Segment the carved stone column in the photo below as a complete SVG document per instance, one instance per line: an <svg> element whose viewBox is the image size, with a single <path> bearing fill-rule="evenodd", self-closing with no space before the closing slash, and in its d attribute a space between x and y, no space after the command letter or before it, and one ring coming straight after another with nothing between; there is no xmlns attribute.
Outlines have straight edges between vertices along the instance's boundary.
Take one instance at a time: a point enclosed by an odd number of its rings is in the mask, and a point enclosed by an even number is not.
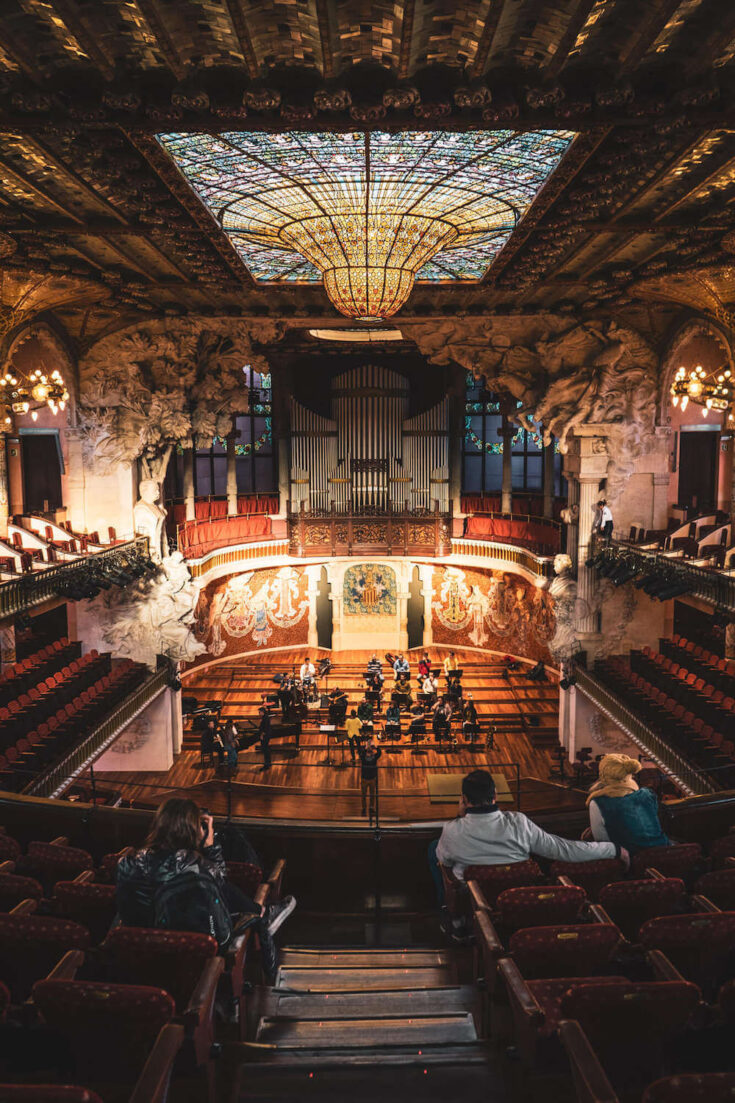
<svg viewBox="0 0 735 1103"><path fill-rule="evenodd" d="M0 438L0 537L4 538L7 537L7 529L9 514L9 499L8 476L6 446L6 435L2 434Z"/></svg>
<svg viewBox="0 0 735 1103"><path fill-rule="evenodd" d="M234 428L226 437L227 449L227 481L226 485L227 495L227 512L228 516L236 516L238 511L238 496L237 481L236 458L236 444L238 433Z"/></svg>
<svg viewBox="0 0 735 1103"><path fill-rule="evenodd" d="M554 447L555 443L553 439L549 444L544 446L543 453L543 476L544 518L553 519L554 490L554 462L555 458Z"/></svg>
<svg viewBox="0 0 735 1103"><path fill-rule="evenodd" d="M193 448L185 448L183 452L183 491L185 503L185 517L186 521L194 520L196 515L195 504L194 477L194 459L195 453Z"/></svg>
<svg viewBox="0 0 735 1103"><path fill-rule="evenodd" d="M570 482L570 489L574 486L578 512L576 531L576 553L572 555L576 562L577 590L578 604L577 634L584 644L584 636L592 646L599 632L598 614L594 612L597 583L596 572L584 565L589 557L595 504L600 495L600 482L606 477L608 458L606 442L600 434L600 427L584 427L577 430L565 460L565 472Z"/></svg>
<svg viewBox="0 0 735 1103"><path fill-rule="evenodd" d="M499 433L502 437L503 446L502 461L502 485L501 512L509 515L512 511L512 442L516 429L508 419L507 415L503 413L503 420L502 427Z"/></svg>

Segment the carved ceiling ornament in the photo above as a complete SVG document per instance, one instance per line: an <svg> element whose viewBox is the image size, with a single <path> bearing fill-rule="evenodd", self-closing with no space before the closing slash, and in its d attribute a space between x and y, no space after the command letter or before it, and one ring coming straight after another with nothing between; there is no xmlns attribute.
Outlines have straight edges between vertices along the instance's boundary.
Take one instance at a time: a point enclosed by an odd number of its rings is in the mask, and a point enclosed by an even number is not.
<svg viewBox="0 0 735 1103"><path fill-rule="evenodd" d="M654 433L659 361L656 351L640 333L613 320L595 320L579 323L556 317L517 318L518 333L503 323L497 327L492 320L432 322L431 326L405 325L403 330L429 359L437 363L456 362L486 382L488 389L508 393L521 404L512 417L526 429L536 429L541 422L545 444L554 436L562 453L567 453L574 429L588 425L605 426L606 450L609 456L607 498L615 499Z"/></svg>
<svg viewBox="0 0 735 1103"><path fill-rule="evenodd" d="M270 365L255 344L279 341L283 331L275 322L252 323L224 320L163 318L119 331L97 342L81 361L79 418L85 461L99 473L107 473L122 461L130 462L142 456L157 468L171 446L208 446L215 435L226 435L230 430L233 416L249 407L242 367L249 365L258 372L270 372Z"/></svg>

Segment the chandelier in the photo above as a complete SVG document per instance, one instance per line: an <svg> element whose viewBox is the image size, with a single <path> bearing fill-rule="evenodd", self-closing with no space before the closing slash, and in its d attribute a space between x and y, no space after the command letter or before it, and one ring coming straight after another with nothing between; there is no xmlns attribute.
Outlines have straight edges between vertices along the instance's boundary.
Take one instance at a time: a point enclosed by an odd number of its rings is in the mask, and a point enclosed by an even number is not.
<svg viewBox="0 0 735 1103"><path fill-rule="evenodd" d="M721 412L730 409L733 395L730 368L719 368L709 372L700 364L688 370L684 366L680 366L673 379L670 390L674 407L680 404L682 412L686 409L690 401L700 406L702 416L706 418L711 409ZM733 421L732 410L729 415L729 420Z"/></svg>
<svg viewBox="0 0 735 1103"><path fill-rule="evenodd" d="M26 415L30 413L32 420L37 420L39 409L48 408L54 415L64 410L69 397L68 391L60 374L57 369L48 374L39 368L27 375L17 368L7 369L0 379L0 414L6 427L13 424L13 415Z"/></svg>
<svg viewBox="0 0 735 1103"><path fill-rule="evenodd" d="M311 283L321 280L332 303L343 315L362 321L377 321L394 315L406 302L417 279L438 282L480 279L513 231L575 137L570 131L476 131L318 132L250 132L159 134L158 140L239 253L257 282Z"/></svg>

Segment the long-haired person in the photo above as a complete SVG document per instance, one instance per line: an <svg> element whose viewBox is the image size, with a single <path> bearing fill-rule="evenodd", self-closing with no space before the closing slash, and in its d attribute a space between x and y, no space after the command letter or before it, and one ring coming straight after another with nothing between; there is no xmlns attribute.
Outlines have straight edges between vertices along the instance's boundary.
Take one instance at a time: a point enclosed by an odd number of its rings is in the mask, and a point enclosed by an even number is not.
<svg viewBox="0 0 735 1103"><path fill-rule="evenodd" d="M192 800L172 797L159 806L143 846L122 858L117 866L117 903L119 919L124 926L163 927L213 934L222 949L246 926L255 925L259 933L265 973L272 978L277 966L277 955L273 937L295 906L295 898L289 895L280 903L262 908L236 886L228 883L226 865L220 845L215 841L213 818Z"/></svg>

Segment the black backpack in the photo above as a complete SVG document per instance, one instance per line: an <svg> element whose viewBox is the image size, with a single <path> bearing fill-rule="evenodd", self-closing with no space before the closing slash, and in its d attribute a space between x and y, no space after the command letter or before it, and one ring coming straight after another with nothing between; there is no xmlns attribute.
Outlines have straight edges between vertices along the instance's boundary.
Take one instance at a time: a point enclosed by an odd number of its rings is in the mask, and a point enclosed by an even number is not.
<svg viewBox="0 0 735 1103"><path fill-rule="evenodd" d="M232 935L232 920L219 887L214 879L204 874L190 872L181 874L162 883L155 893L153 903L155 928L208 934L215 938L219 947L226 946Z"/></svg>

